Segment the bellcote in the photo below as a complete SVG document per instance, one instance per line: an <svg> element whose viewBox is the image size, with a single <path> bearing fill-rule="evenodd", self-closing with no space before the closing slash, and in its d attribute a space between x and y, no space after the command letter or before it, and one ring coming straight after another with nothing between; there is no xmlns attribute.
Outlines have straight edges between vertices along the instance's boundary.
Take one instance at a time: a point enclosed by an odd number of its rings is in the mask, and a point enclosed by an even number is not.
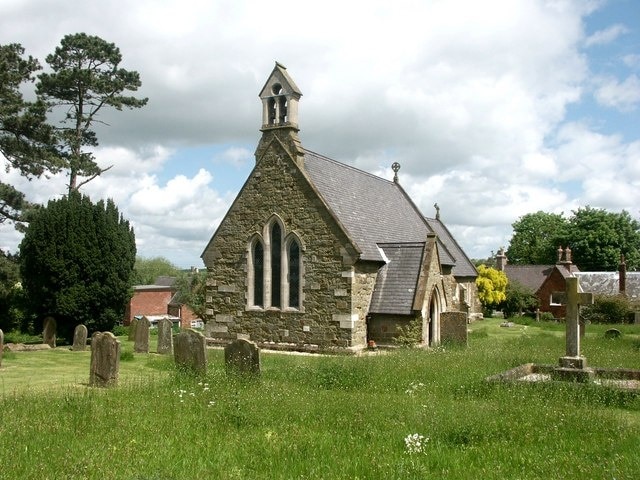
<svg viewBox="0 0 640 480"><path fill-rule="evenodd" d="M262 130L285 127L291 127L298 130L298 103L302 94L295 83L287 73L286 67L276 62L275 66L267 80L259 95L262 101L263 106L262 123Z"/></svg>

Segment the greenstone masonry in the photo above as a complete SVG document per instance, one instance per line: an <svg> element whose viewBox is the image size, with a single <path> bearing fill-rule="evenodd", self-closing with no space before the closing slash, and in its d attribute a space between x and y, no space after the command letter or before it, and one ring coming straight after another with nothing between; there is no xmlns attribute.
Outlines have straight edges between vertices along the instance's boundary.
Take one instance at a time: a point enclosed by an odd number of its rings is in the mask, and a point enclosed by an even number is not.
<svg viewBox="0 0 640 480"><path fill-rule="evenodd" d="M239 195L202 256L209 271L207 284L208 334L220 339L233 340L243 335L260 344L278 343L291 345L307 350L336 347L341 348L364 345L366 341L365 313L375 281L375 274L370 266L355 265L356 252L297 164L296 145L292 139L287 146L283 141L282 132L276 130L264 133L259 150L264 152ZM247 308L247 260L251 235L261 233L273 215L277 215L284 225L284 235L294 232L302 242L302 306L301 310L259 309ZM313 244L313 255L308 255L305 248Z"/></svg>

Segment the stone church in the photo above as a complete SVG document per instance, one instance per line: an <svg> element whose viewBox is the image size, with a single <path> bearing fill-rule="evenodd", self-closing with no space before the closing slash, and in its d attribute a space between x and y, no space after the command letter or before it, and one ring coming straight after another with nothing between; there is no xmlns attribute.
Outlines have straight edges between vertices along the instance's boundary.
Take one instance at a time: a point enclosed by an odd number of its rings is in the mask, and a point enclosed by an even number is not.
<svg viewBox="0 0 640 480"><path fill-rule="evenodd" d="M220 343L243 337L268 348L309 351L358 350L373 341L379 344L391 343L402 327L413 321L420 322L423 345L436 345L446 338L443 319L447 312L456 312L465 324L481 314L475 282L478 272L438 216L426 219L401 186L398 177L399 164L394 163L394 180L383 179L304 148L299 137L298 105L302 94L284 67L277 62L259 95L262 102L262 134L255 154L256 162L253 170L204 250L202 257L208 272L206 299L207 315L206 336Z"/></svg>

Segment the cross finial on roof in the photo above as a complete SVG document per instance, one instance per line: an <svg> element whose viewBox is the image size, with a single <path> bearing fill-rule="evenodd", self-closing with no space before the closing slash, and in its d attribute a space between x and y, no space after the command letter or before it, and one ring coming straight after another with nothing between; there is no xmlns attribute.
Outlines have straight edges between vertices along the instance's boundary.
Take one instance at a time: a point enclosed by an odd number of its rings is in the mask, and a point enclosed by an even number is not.
<svg viewBox="0 0 640 480"><path fill-rule="evenodd" d="M394 177L393 179L394 183L398 183L398 172L401 167L399 163L398 162L394 162L391 167L394 172Z"/></svg>
<svg viewBox="0 0 640 480"><path fill-rule="evenodd" d="M435 204L434 202L434 207L436 210L436 220L439 220L440 216L440 208L437 202Z"/></svg>

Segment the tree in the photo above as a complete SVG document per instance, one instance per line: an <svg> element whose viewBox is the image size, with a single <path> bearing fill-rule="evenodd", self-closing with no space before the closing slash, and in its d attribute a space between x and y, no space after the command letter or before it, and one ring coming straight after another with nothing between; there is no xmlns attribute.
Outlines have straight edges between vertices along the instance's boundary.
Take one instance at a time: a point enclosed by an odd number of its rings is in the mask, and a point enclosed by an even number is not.
<svg viewBox="0 0 640 480"><path fill-rule="evenodd" d="M484 308L486 309L498 306L506 297L507 278L505 273L496 269L481 264L477 269L479 275L476 279L476 283L478 290L478 297Z"/></svg>
<svg viewBox="0 0 640 480"><path fill-rule="evenodd" d="M34 80L34 75L40 68L38 61L30 56L25 59L23 47L18 44L0 45L0 156L4 156L7 162L7 170L11 167L16 169L24 176L30 179L39 177L46 172L56 173L60 166L53 147L53 130L46 122L46 106L43 101L29 102L24 100L21 89L25 84ZM0 222L13 221L17 229L22 229L30 211L34 206L25 200L24 194L7 183L0 182Z"/></svg>
<svg viewBox="0 0 640 480"><path fill-rule="evenodd" d="M167 259L163 257L146 258L140 257L136 257L133 279L133 285L152 285L159 276L168 276L177 277L181 271Z"/></svg>
<svg viewBox="0 0 640 480"><path fill-rule="evenodd" d="M538 212L524 215L512 224L513 234L506 254L511 264L531 264L535 265L554 264L556 260L556 252L559 244L566 245L565 240L567 225L567 220L560 214L546 213L538 210Z"/></svg>
<svg viewBox="0 0 640 480"><path fill-rule="evenodd" d="M188 306L193 311L195 315L201 319L206 319L206 307L205 303L206 281L207 276L206 271L201 272L196 270L183 274L178 277L176 284L178 291L178 295L179 301Z"/></svg>
<svg viewBox="0 0 640 480"><path fill-rule="evenodd" d="M84 323L91 332L109 330L124 317L126 304L131 296L131 280L136 252L134 232L127 221L123 219L112 200L92 203L88 197L72 192L70 196L50 201L47 206L39 211L30 224L20 245L20 271L24 290L29 300L30 311L40 319L50 315L56 318L60 336L70 339L76 324Z"/></svg>
<svg viewBox="0 0 640 480"><path fill-rule="evenodd" d="M565 243L571 246L574 261L582 271L614 271L618 269L621 253L625 258L628 270L637 270L640 266L640 222L634 219L624 210L620 213L609 212L603 209L596 209L588 206L574 211L569 221L569 225Z"/></svg>
<svg viewBox="0 0 640 480"><path fill-rule="evenodd" d="M517 282L509 282L506 288L504 301L500 303L499 307L503 312L506 319L517 314L520 315L525 311L531 311L537 308L539 304L538 299L533 291Z"/></svg>
<svg viewBox="0 0 640 480"><path fill-rule="evenodd" d="M52 109L58 107L64 112L63 126L57 129L58 150L60 155L65 161L64 166L69 175L69 192L76 190L112 167L102 168L98 166L92 153L84 148L98 146L98 141L93 126L95 122L102 123L97 117L103 108L110 107L120 110L124 107L134 109L146 105L148 99L122 95L126 91L136 91L141 85L138 72L118 68L122 58L120 51L113 43L109 43L98 37L79 33L65 36L53 54L47 56L46 61L54 72L40 74L36 89L38 95ZM79 182L79 177L87 177Z"/></svg>

